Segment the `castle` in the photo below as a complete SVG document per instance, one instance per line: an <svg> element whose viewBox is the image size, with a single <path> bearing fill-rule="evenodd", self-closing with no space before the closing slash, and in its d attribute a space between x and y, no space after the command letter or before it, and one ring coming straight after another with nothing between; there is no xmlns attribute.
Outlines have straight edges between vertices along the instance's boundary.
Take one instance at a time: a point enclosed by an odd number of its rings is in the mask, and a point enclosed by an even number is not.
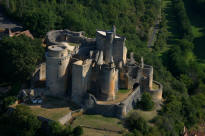
<svg viewBox="0 0 205 136"><path fill-rule="evenodd" d="M131 57L127 58L127 49L125 45L126 39L117 35L115 26L111 31L106 31L96 30L96 38L88 38L84 36L84 32L75 32L68 30L54 30L47 33L46 39L46 43L48 46L46 54L46 82L47 94L62 97L66 96L72 101L94 113L105 114L103 115L121 117L134 108L136 103L140 98L142 92L149 92L155 101L161 101L162 97L162 86L159 82L153 81L153 67L145 64L142 57L140 64L135 61L133 53L129 53ZM131 90L131 92L127 97L122 100L116 101L119 88L121 89ZM158 87L153 89L153 83ZM110 112L104 112L108 110Z"/></svg>

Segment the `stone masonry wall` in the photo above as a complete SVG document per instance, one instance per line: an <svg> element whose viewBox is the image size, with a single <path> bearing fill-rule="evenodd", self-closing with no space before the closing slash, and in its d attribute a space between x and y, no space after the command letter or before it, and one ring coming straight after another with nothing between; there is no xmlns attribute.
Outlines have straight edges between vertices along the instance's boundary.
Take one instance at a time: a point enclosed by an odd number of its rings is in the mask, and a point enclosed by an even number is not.
<svg viewBox="0 0 205 136"><path fill-rule="evenodd" d="M144 76L147 77L149 84L148 83L149 89L152 89L153 77L153 67L149 65L144 65L143 72Z"/></svg>
<svg viewBox="0 0 205 136"><path fill-rule="evenodd" d="M91 62L93 61L89 60L84 64L76 64L74 63L72 67L72 100L78 104L81 104L81 101L83 96L89 88L90 79L91 71Z"/></svg>
<svg viewBox="0 0 205 136"><path fill-rule="evenodd" d="M159 88L154 90L155 89L153 89L149 91L148 91L151 95L154 101L161 101L162 100L163 86L162 84L156 81L153 81L155 84L159 86Z"/></svg>
<svg viewBox="0 0 205 136"><path fill-rule="evenodd" d="M46 78L46 63L41 63L43 64L38 65L33 74L33 79L34 81L45 80Z"/></svg>
<svg viewBox="0 0 205 136"><path fill-rule="evenodd" d="M141 96L140 87L137 87L125 100L119 103L113 104L99 104L95 101L93 104L93 106L88 108L86 111L88 114L100 114L104 116L111 117L116 117L121 119L122 118L126 116L128 112L129 112L135 108L137 100L140 99Z"/></svg>

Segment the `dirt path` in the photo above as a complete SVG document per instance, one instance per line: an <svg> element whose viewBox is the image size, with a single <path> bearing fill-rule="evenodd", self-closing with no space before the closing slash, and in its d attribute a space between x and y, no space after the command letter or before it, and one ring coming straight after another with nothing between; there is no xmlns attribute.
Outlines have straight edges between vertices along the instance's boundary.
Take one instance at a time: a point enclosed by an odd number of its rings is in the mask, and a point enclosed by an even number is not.
<svg viewBox="0 0 205 136"><path fill-rule="evenodd" d="M153 45L154 47L154 42L156 38L155 38L159 30L159 21L157 20L154 26L155 27L150 28L153 29L152 33L149 38L148 42L148 46L147 44L148 48L151 48Z"/></svg>
<svg viewBox="0 0 205 136"><path fill-rule="evenodd" d="M153 27L151 29L150 27L151 34L149 35L147 44L148 48L152 48L150 47L154 46L154 43L156 39L157 34L160 28L159 25L161 21L161 15L162 17L161 13L162 7L159 8L161 8L157 19L156 20Z"/></svg>

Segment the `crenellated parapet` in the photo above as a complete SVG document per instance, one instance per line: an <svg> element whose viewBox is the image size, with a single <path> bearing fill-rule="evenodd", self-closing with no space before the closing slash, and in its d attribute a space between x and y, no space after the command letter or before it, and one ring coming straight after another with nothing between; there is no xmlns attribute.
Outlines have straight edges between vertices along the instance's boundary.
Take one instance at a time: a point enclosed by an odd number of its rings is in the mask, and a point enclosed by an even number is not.
<svg viewBox="0 0 205 136"><path fill-rule="evenodd" d="M86 38L88 37L84 36L84 32L74 32L66 29L64 30L55 30L49 31L46 35L46 44L49 45L53 45L60 44L62 42L80 43L90 42L91 44L91 42L95 43L95 39L91 38Z"/></svg>

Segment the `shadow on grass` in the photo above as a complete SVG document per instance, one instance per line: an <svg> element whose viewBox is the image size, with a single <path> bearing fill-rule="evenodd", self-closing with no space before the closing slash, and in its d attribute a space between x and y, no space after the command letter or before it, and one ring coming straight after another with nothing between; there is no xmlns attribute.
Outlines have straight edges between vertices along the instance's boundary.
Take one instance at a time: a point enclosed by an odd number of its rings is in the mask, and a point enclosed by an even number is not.
<svg viewBox="0 0 205 136"><path fill-rule="evenodd" d="M65 98L61 98L49 96L46 96L43 100L43 104L40 106L43 108L51 109L54 108L63 108L67 107L71 109L69 110L76 110L80 108L79 106L74 103L70 101Z"/></svg>
<svg viewBox="0 0 205 136"><path fill-rule="evenodd" d="M194 37L195 37L193 42L194 42L195 47L194 50L195 55L200 59L205 60L205 52L204 54L205 50L205 15L203 13L196 10L193 5L190 1L185 0L184 2L185 4L186 10L192 26L193 26L193 29L195 29L194 33Z"/></svg>
<svg viewBox="0 0 205 136"><path fill-rule="evenodd" d="M178 26L177 22L176 15L173 8L172 1L170 0L165 0L167 3L166 8L165 6L164 11L166 15L167 23L167 27L168 25L167 29L169 33L168 39L167 43L170 44L176 44L175 38L176 39L180 37L180 35L178 30Z"/></svg>

